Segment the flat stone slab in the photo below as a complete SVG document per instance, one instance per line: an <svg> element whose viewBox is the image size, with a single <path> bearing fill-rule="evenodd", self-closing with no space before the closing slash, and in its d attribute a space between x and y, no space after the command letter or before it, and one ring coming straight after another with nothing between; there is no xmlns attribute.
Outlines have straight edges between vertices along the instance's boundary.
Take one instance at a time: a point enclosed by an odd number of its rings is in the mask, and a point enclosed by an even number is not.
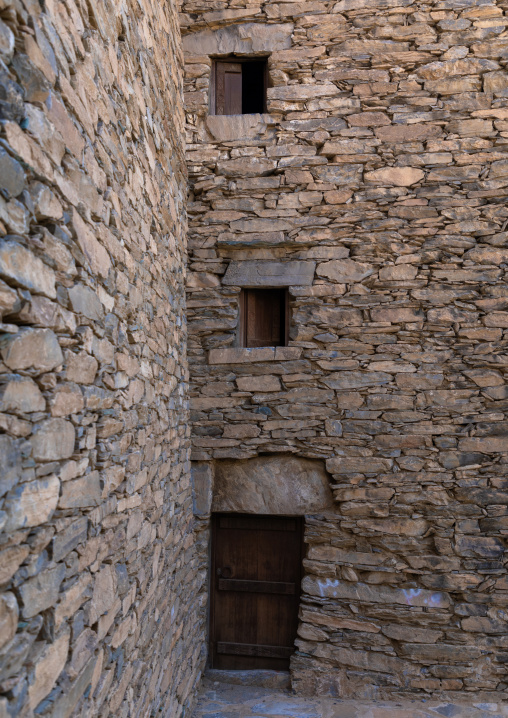
<svg viewBox="0 0 508 718"><path fill-rule="evenodd" d="M279 361L294 361L300 358L302 351L301 347L254 347L250 348L240 347L224 347L226 348L211 349L209 353L209 364L242 364L258 362Z"/></svg>
<svg viewBox="0 0 508 718"><path fill-rule="evenodd" d="M264 286L272 287L307 286L312 285L315 269L315 262L307 261L288 261L284 262L243 260L245 261L232 261L229 265L223 280L223 284L244 287L260 287Z"/></svg>
<svg viewBox="0 0 508 718"><path fill-rule="evenodd" d="M244 461L217 461L215 472L212 512L233 512L254 514L299 516L306 513L311 514L333 508L333 499L330 487L329 476L326 472L322 461L284 455L282 456L260 456Z"/></svg>
<svg viewBox="0 0 508 718"><path fill-rule="evenodd" d="M229 670L209 669L206 674L207 680L211 683L225 683L231 685L254 686L271 689L286 690L290 690L290 676L289 671L259 670Z"/></svg>
<svg viewBox="0 0 508 718"><path fill-rule="evenodd" d="M488 703L477 700L472 695L469 703L451 703L444 701L426 701L421 699L389 701L354 701L329 698L307 698L294 695L289 689L274 686L285 683L287 674L279 674L267 671L209 671L203 680L192 718L449 718L505 718L508 714L508 704ZM230 679L235 684L225 682Z"/></svg>

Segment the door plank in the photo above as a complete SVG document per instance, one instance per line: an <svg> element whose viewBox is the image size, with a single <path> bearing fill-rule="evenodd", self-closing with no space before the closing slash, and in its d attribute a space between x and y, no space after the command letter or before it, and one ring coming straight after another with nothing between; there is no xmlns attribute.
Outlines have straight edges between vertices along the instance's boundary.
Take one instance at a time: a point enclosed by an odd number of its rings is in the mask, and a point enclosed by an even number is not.
<svg viewBox="0 0 508 718"><path fill-rule="evenodd" d="M232 529L284 531L294 532L298 530L299 519L288 517L276 517L264 516L260 517L252 515L240 516L232 514L230 515L220 515L218 519L219 528Z"/></svg>
<svg viewBox="0 0 508 718"><path fill-rule="evenodd" d="M215 113L219 115L230 115L241 114L242 110L242 64L231 62L217 62L215 66Z"/></svg>
<svg viewBox="0 0 508 718"><path fill-rule="evenodd" d="M217 652L223 654L245 656L252 656L272 658L289 658L294 651L294 647L260 645L254 644L247 644L224 642L219 642L217 646Z"/></svg>
<svg viewBox="0 0 508 718"><path fill-rule="evenodd" d="M286 595L295 593L295 583L283 582L276 582L230 579L219 579L218 586L218 590L227 591L245 591L255 593L263 593L282 594Z"/></svg>

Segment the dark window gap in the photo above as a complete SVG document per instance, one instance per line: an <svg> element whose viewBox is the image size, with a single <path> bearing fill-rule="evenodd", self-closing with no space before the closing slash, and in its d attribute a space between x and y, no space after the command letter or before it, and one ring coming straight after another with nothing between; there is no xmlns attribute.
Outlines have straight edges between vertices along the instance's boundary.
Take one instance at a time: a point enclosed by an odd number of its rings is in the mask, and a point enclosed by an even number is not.
<svg viewBox="0 0 508 718"><path fill-rule="evenodd" d="M265 74L266 62L248 62L242 64L242 114L248 114L263 113L265 110Z"/></svg>

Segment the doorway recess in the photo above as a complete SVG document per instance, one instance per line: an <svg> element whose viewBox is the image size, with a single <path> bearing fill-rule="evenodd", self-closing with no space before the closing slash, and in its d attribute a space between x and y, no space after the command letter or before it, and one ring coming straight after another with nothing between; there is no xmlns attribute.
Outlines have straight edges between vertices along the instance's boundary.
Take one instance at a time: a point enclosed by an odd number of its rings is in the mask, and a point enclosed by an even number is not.
<svg viewBox="0 0 508 718"><path fill-rule="evenodd" d="M246 670L259 669L288 670L297 630L303 553L303 519L298 517L246 515L241 514L214 514L212 524L211 635L210 655L212 668L231 670Z"/></svg>

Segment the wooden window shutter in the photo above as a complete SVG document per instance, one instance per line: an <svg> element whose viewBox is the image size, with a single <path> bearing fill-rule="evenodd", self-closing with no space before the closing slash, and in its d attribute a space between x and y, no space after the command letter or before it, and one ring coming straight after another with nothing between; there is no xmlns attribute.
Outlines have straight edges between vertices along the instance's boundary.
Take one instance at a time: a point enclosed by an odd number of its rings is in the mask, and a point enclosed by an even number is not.
<svg viewBox="0 0 508 718"><path fill-rule="evenodd" d="M260 290L256 289L245 289L243 294L241 311L243 315L242 329L244 346L249 347L280 346L286 343L286 333L285 329L286 321L286 291L277 289Z"/></svg>
<svg viewBox="0 0 508 718"><path fill-rule="evenodd" d="M216 114L221 115L231 115L242 114L242 64L233 62L217 62L215 75L216 81L215 93L216 99Z"/></svg>

